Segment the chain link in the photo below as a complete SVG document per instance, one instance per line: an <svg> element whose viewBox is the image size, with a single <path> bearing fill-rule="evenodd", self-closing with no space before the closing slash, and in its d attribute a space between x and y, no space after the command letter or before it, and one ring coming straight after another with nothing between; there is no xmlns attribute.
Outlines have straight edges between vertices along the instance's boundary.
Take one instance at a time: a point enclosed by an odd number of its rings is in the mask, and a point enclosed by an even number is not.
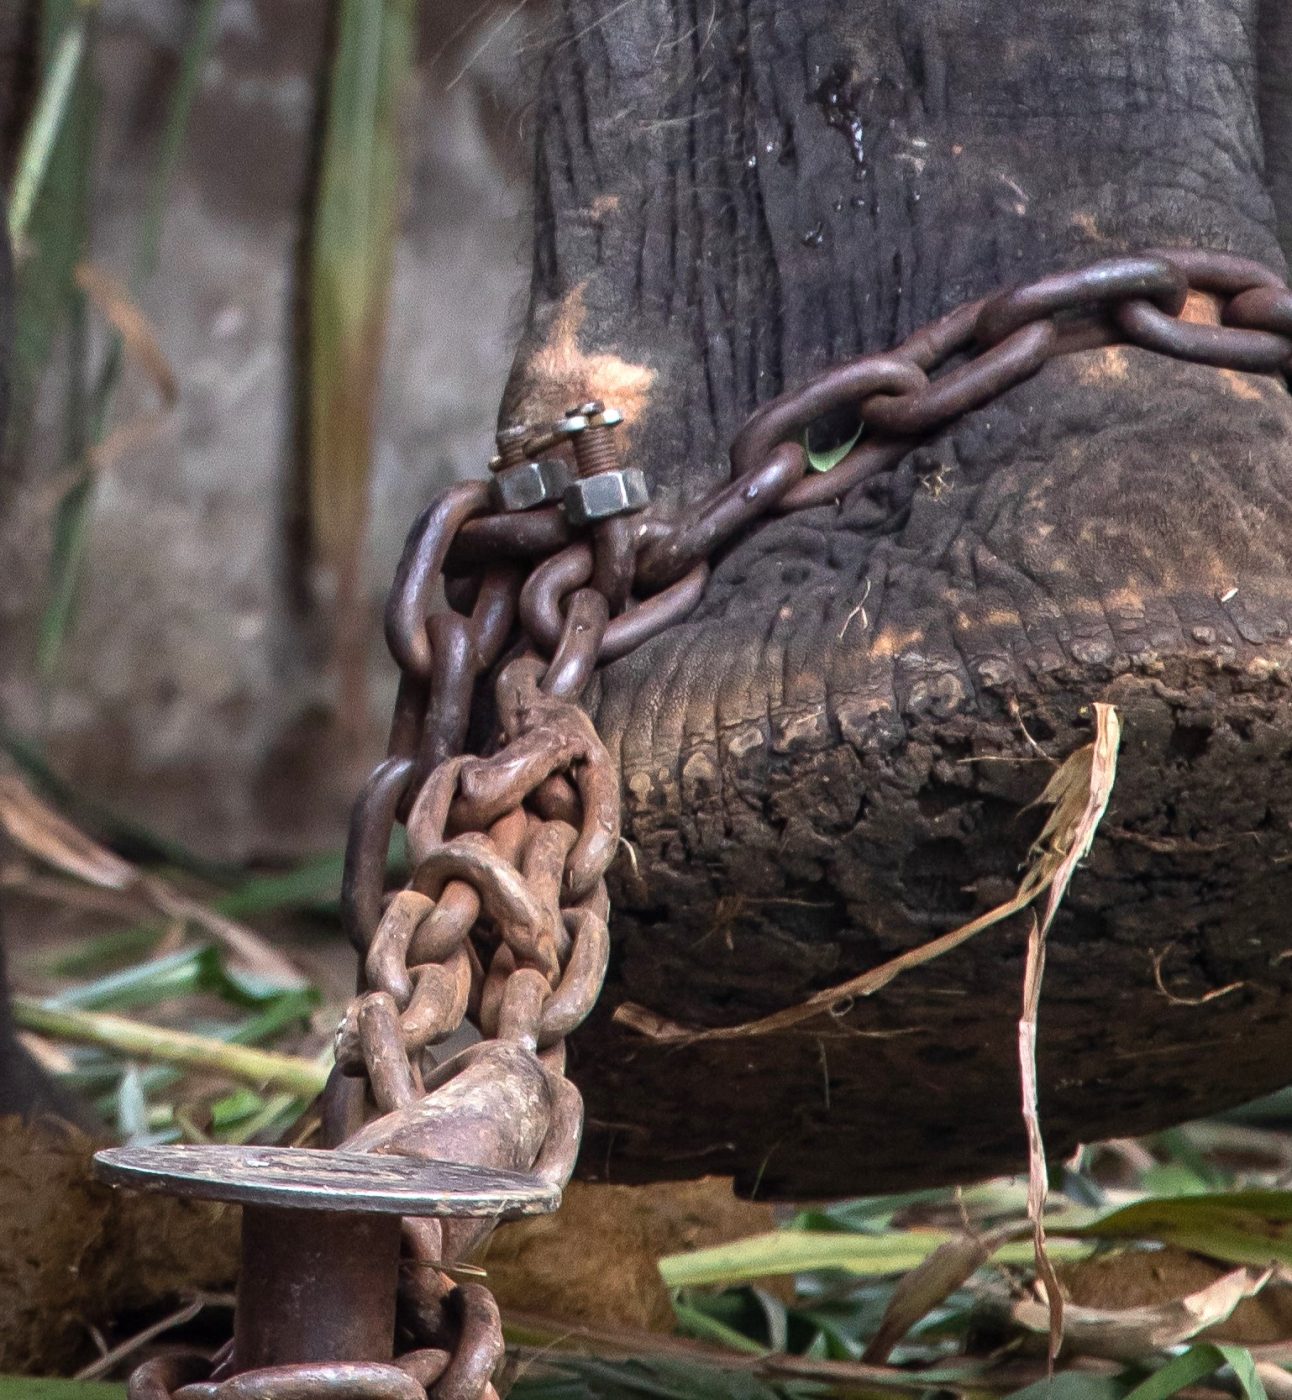
<svg viewBox="0 0 1292 1400"><path fill-rule="evenodd" d="M557 506L498 514L485 482L452 486L414 524L385 614L387 639L402 673L387 755L354 805L342 895L344 925L361 958L360 988L337 1030L333 1124L354 1117L346 1082L363 1085L377 1116L345 1136L344 1147L527 1170L562 1186L573 1172L582 1126L582 1099L564 1075L566 1041L595 1007L611 953L605 875L620 841L618 772L579 699L594 672L686 618L700 602L713 558L766 517L879 491L914 444L1036 374L1050 359L1120 342L1183 360L1263 373L1287 373L1292 355L1292 292L1264 266L1220 251L1169 250L1104 260L967 304L917 331L893 352L858 357L761 406L731 446L731 478L670 518L652 510L575 529ZM229 1357L212 1372L181 1357L149 1362L131 1378L131 1400L497 1400L490 1380L504 1346L496 1304L480 1284L455 1282L451 1269L488 1234L492 1221L406 1221L400 1323L415 1347L392 1364L301 1365L236 1375ZM804 436L822 418L847 411L861 427L857 445L827 473L811 471ZM403 890L385 894L391 834L404 823L412 876ZM482 681L494 672L493 742L473 756L467 742L484 717ZM526 434L525 452L574 456L558 425ZM1217 325L1184 318L1191 291L1219 298ZM437 1053L470 1023L482 1038L445 1060Z"/></svg>

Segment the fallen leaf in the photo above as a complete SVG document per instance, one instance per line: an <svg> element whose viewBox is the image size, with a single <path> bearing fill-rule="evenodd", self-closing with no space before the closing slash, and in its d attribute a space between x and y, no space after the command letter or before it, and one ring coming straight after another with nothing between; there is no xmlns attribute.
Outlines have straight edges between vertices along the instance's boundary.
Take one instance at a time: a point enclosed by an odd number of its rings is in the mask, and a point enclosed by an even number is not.
<svg viewBox="0 0 1292 1400"><path fill-rule="evenodd" d="M1068 1304L1065 1310L1065 1339L1070 1353L1126 1361L1141 1361L1147 1355L1181 1345L1208 1328L1226 1320L1243 1300L1257 1295L1271 1278L1273 1270L1237 1269L1199 1291L1160 1304L1117 1310L1106 1310ZM1049 1332L1050 1309L1047 1300L1021 1299L1010 1304L1010 1315L1018 1324L1033 1332Z"/></svg>
<svg viewBox="0 0 1292 1400"><path fill-rule="evenodd" d="M169 407L179 399L178 386L174 372L162 351L154 328L123 284L102 269L88 263L81 263L75 270L76 283L120 336L127 356L142 366L149 375L163 403Z"/></svg>
<svg viewBox="0 0 1292 1400"><path fill-rule="evenodd" d="M132 892L161 914L196 925L229 953L236 966L285 988L307 987L309 981L291 962L250 929L219 914L152 875L143 872L90 837L37 796L17 774L0 772L0 827L13 844L43 863L97 888Z"/></svg>
<svg viewBox="0 0 1292 1400"><path fill-rule="evenodd" d="M1022 1111L1027 1135L1029 1168L1028 1217L1032 1224L1036 1268L1048 1298L1049 1318L1048 1357L1052 1365L1062 1344L1064 1325L1064 1298L1046 1248L1044 1216L1049 1187L1047 1166L1039 1113L1037 1060L1038 1014L1046 956L1046 937L1078 863L1089 851L1115 782L1120 723L1114 706L1095 703L1095 740L1069 757L1051 777L1039 801L1053 804L1050 815L1032 850L1034 861L1020 889L1034 888L1037 894L1048 887L1048 897L1043 920L1034 920L1029 935L1018 1036Z"/></svg>
<svg viewBox="0 0 1292 1400"><path fill-rule="evenodd" d="M887 1361L893 1349L917 1323L938 1306L987 1262L1002 1245L1018 1236L1018 1225L1006 1225L980 1234L961 1234L942 1244L920 1265L905 1275L895 1287L876 1332L863 1353L861 1360L867 1364L883 1364Z"/></svg>

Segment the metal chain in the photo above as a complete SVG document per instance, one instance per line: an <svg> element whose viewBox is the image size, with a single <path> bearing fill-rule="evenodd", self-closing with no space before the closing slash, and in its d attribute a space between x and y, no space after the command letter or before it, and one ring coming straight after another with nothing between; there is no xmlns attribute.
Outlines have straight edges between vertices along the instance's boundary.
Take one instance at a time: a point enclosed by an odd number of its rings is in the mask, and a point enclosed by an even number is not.
<svg viewBox="0 0 1292 1400"><path fill-rule="evenodd" d="M686 617L701 599L712 558L767 516L834 503L852 492L881 493L898 462L923 439L1029 378L1052 358L1119 343L1198 363L1282 375L1292 362L1292 291L1261 264L1220 251L1172 250L1101 261L961 306L886 353L858 357L761 406L733 442L730 480L671 517L642 507L644 487L619 469L609 435L619 416L587 403L557 424L502 432L495 481L454 485L427 508L410 533L386 612L386 635L402 674L386 756L354 805L343 890L344 925L361 958L360 989L341 1021L325 1114L330 1145L525 1170L563 1186L573 1172L582 1126L582 1099L565 1075L565 1040L594 1008L609 961L607 871L620 841L618 772L579 699L593 673ZM493 1221L406 1221L400 1322L415 1347L392 1364L298 1365L237 1375L232 1355L203 1368L173 1357L144 1365L130 1381L131 1400L424 1400L488 1400L503 1346L498 1308L481 1284L456 1281L453 1268L484 1241ZM852 410L862 429L857 444L828 473L811 471L803 436L823 415ZM411 878L403 890L385 895L389 846L396 823L405 825ZM1219 297L1219 325L1182 319L1190 290ZM481 1038L444 1060L436 1050L469 1023ZM491 713L484 681L496 673ZM485 752L467 753L473 730Z"/></svg>

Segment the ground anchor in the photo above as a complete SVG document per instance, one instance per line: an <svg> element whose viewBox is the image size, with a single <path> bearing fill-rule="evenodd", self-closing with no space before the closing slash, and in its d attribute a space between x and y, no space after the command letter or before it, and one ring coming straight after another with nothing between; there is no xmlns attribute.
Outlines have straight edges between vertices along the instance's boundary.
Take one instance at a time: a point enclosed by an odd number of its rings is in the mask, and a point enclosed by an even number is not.
<svg viewBox="0 0 1292 1400"><path fill-rule="evenodd" d="M394 1353L401 1218L508 1218L549 1213L560 1204L560 1189L525 1173L404 1157L330 1150L219 1145L109 1148L95 1155L95 1175L111 1185L164 1194L240 1204L244 1207L234 1335L234 1374L261 1368L313 1363L390 1362Z"/></svg>

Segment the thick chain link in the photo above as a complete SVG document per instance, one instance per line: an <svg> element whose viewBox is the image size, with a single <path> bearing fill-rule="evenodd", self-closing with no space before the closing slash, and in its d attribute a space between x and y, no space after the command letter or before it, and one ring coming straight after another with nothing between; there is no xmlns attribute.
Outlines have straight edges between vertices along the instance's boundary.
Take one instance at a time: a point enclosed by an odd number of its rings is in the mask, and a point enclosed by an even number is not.
<svg viewBox="0 0 1292 1400"><path fill-rule="evenodd" d="M527 1170L562 1186L573 1172L582 1126L582 1099L564 1075L566 1039L594 1008L609 962L607 870L618 849L620 805L617 770L579 699L597 667L621 657L689 615L701 598L713 557L766 517L874 491L918 442L1035 374L1053 357L1124 343L1196 363L1285 375L1292 360L1292 292L1263 265L1219 251L1170 250L1101 261L961 306L886 353L859 357L760 407L733 442L730 479L670 519L652 510L577 529L558 506L497 512L485 482L452 486L419 519L409 536L386 613L386 636L402 674L387 754L354 805L343 893L344 925L361 958L360 988L340 1024L326 1116L333 1145ZM131 1400L477 1400L495 1395L490 1379L504 1349L497 1306L481 1284L454 1281L453 1266L481 1244L493 1221L406 1221L400 1321L416 1347L392 1364L304 1365L232 1376L233 1357L205 1369L171 1358L147 1364L131 1379ZM857 444L829 472L812 472L803 436L821 417L849 409L861 427ZM404 890L385 895L389 849L396 823L405 825L411 877ZM1191 290L1219 298L1219 325L1182 318ZM440 1048L468 1024L481 1038L441 1060ZM538 432L533 450L564 452L559 431ZM492 715L485 713L483 679L497 672ZM467 753L473 729L486 741L483 755ZM378 1114L363 1124L365 1098Z"/></svg>

